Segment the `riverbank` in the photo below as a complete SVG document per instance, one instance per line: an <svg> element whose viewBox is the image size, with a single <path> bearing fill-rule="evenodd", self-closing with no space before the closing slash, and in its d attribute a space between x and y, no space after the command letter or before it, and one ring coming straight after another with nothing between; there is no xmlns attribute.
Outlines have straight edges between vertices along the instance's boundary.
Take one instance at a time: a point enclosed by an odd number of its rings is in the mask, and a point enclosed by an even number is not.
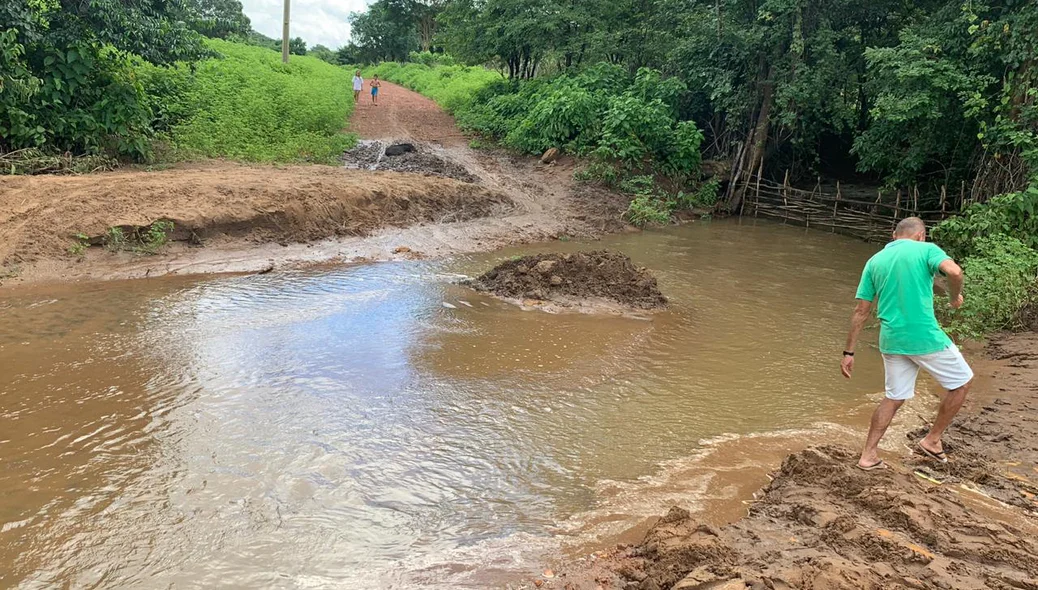
<svg viewBox="0 0 1038 590"><path fill-rule="evenodd" d="M361 170L327 166L257 166L218 161L184 164L162 171L127 170L79 176L0 177L0 285L150 277L172 274L255 272L313 264L425 257L495 249L508 245L572 237L594 237L626 227L619 217L627 203L624 196L573 182L576 163L568 159L547 167L534 159L496 150L472 150L447 115L422 96L388 83L379 106L359 105L350 125L366 139L414 142L429 161L465 171L467 183L444 177L437 170L402 172ZM144 233L157 221L173 222L173 231L160 239L162 247L142 248L132 243L112 246L111 228L124 235Z"/></svg>
<svg viewBox="0 0 1038 590"><path fill-rule="evenodd" d="M946 465L937 465L907 451L885 456L891 468L880 472L864 472L855 468L856 449L827 443L789 455L765 487L755 494L747 514L729 525L713 526L679 508L670 509L639 542L597 555L568 568L562 576L537 580L537 587L577 589L617 588L647 590L662 589L755 588L1034 588L1038 573L1038 428L1038 334L1031 332L1000 337L988 346L988 362L978 363L978 375L988 377L944 439L952 460ZM917 428L901 442L908 444L925 430Z"/></svg>

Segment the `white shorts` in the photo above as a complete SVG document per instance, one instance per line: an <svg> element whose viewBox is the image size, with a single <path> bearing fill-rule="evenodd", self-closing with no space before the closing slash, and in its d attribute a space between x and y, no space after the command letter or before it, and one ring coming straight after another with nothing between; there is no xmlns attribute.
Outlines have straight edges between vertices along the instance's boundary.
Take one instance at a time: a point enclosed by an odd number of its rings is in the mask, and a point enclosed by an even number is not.
<svg viewBox="0 0 1038 590"><path fill-rule="evenodd" d="M924 368L944 389L953 390L967 384L975 375L954 343L948 348L938 352L922 355L907 355L883 354L885 373L886 398L894 400L906 400L913 397L919 368Z"/></svg>

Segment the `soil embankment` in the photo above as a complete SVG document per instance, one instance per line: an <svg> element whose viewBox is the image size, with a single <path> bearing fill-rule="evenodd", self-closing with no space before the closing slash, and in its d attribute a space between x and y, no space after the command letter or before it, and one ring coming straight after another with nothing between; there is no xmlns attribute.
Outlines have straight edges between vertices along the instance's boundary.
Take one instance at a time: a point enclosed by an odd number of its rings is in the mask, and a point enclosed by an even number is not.
<svg viewBox="0 0 1038 590"><path fill-rule="evenodd" d="M601 559L575 567L562 577L537 581L538 587L580 589L614 588L652 590L813 588L818 589L903 588L1038 589L1038 363L1038 334L1027 333L1005 337L991 344L990 354L999 364L993 382L998 390L971 402L972 407L949 429L944 444L952 459L944 466L908 454L884 471L865 472L855 468L856 450L834 445L812 447L787 457L769 485L758 492L745 518L723 527L704 525L677 507L661 519L638 545L618 548Z"/></svg>
<svg viewBox="0 0 1038 590"><path fill-rule="evenodd" d="M255 167L220 163L202 167L146 173L132 171L72 177L45 176L5 178L0 186L0 229L5 237L0 247L0 265L11 270L43 260L75 258L68 250L79 242L95 246L104 245L110 227L122 228L125 234L160 220L172 221L175 227L169 239L199 245L237 240L249 242L306 242L330 237L368 235L387 226L406 226L424 222L457 221L500 214L512 207L509 197L485 187L446 179L387 173L350 171L326 167Z"/></svg>
<svg viewBox="0 0 1038 590"><path fill-rule="evenodd" d="M596 302L615 303L623 307L647 310L665 307L667 301L658 288L656 279L644 268L636 266L629 257L621 253L602 250L562 254L553 253L528 256L506 261L477 278L466 283L478 291L489 293L505 299L520 302L550 302L566 307L593 308Z"/></svg>
<svg viewBox="0 0 1038 590"><path fill-rule="evenodd" d="M625 227L619 219L628 202L623 196L573 183L574 161L564 158L548 167L531 158L495 150L472 150L450 117L427 98L385 82L379 107L362 100L355 110L349 127L369 142L344 158L344 168L320 166L248 166L216 161L190 164L159 172L137 170L73 177L0 177L0 285L36 282L130 278L171 274L263 271L277 267L360 260L384 260L488 250L508 245L563 237L593 237ZM173 243L148 250L148 256L132 248L113 253L99 247L110 228L121 228L132 234L158 219L174 222ZM411 143L414 149L385 157L387 144Z"/></svg>

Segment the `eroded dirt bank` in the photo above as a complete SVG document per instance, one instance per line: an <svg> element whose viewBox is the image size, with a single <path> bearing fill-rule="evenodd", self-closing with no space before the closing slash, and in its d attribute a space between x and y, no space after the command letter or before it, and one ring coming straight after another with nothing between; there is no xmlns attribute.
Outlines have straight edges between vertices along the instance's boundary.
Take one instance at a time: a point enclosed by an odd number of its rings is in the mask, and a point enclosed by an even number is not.
<svg viewBox="0 0 1038 590"><path fill-rule="evenodd" d="M1028 333L1004 337L991 344L989 352L995 363L994 391L978 393L964 415L952 426L945 439L952 461L939 466L909 453L887 458L891 469L867 473L855 468L856 450L836 445L815 446L787 457L769 485L758 492L745 517L721 528L702 524L684 510L672 508L637 545L616 548L599 559L579 563L557 578L537 580L531 586L578 589L616 588L645 590L668 589L768 589L953 588L1038 589L1038 363L1038 334Z"/></svg>
<svg viewBox="0 0 1038 590"><path fill-rule="evenodd" d="M300 243L334 237L369 235L385 227L401 227L428 222L461 221L506 213L515 206L502 192L477 185L441 178L313 166L281 167L242 166L228 163L213 163L200 166L154 172L130 171L71 177L44 176L4 178L0 183L0 264L10 276L25 272L31 280L36 263L75 264L87 253L111 242L106 234L115 226L126 235L161 220L172 221L174 229L168 239L197 246L236 243ZM86 264L105 257L94 255Z"/></svg>

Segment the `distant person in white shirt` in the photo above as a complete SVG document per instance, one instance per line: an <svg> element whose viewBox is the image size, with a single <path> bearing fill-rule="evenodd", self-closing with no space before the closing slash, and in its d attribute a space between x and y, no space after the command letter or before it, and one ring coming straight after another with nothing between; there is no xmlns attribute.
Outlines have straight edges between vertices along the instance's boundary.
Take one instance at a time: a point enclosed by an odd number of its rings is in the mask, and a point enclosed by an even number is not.
<svg viewBox="0 0 1038 590"><path fill-rule="evenodd" d="M361 71L357 70L353 78L353 89L354 93L355 103L359 101L359 96L363 88L363 79L361 76Z"/></svg>

